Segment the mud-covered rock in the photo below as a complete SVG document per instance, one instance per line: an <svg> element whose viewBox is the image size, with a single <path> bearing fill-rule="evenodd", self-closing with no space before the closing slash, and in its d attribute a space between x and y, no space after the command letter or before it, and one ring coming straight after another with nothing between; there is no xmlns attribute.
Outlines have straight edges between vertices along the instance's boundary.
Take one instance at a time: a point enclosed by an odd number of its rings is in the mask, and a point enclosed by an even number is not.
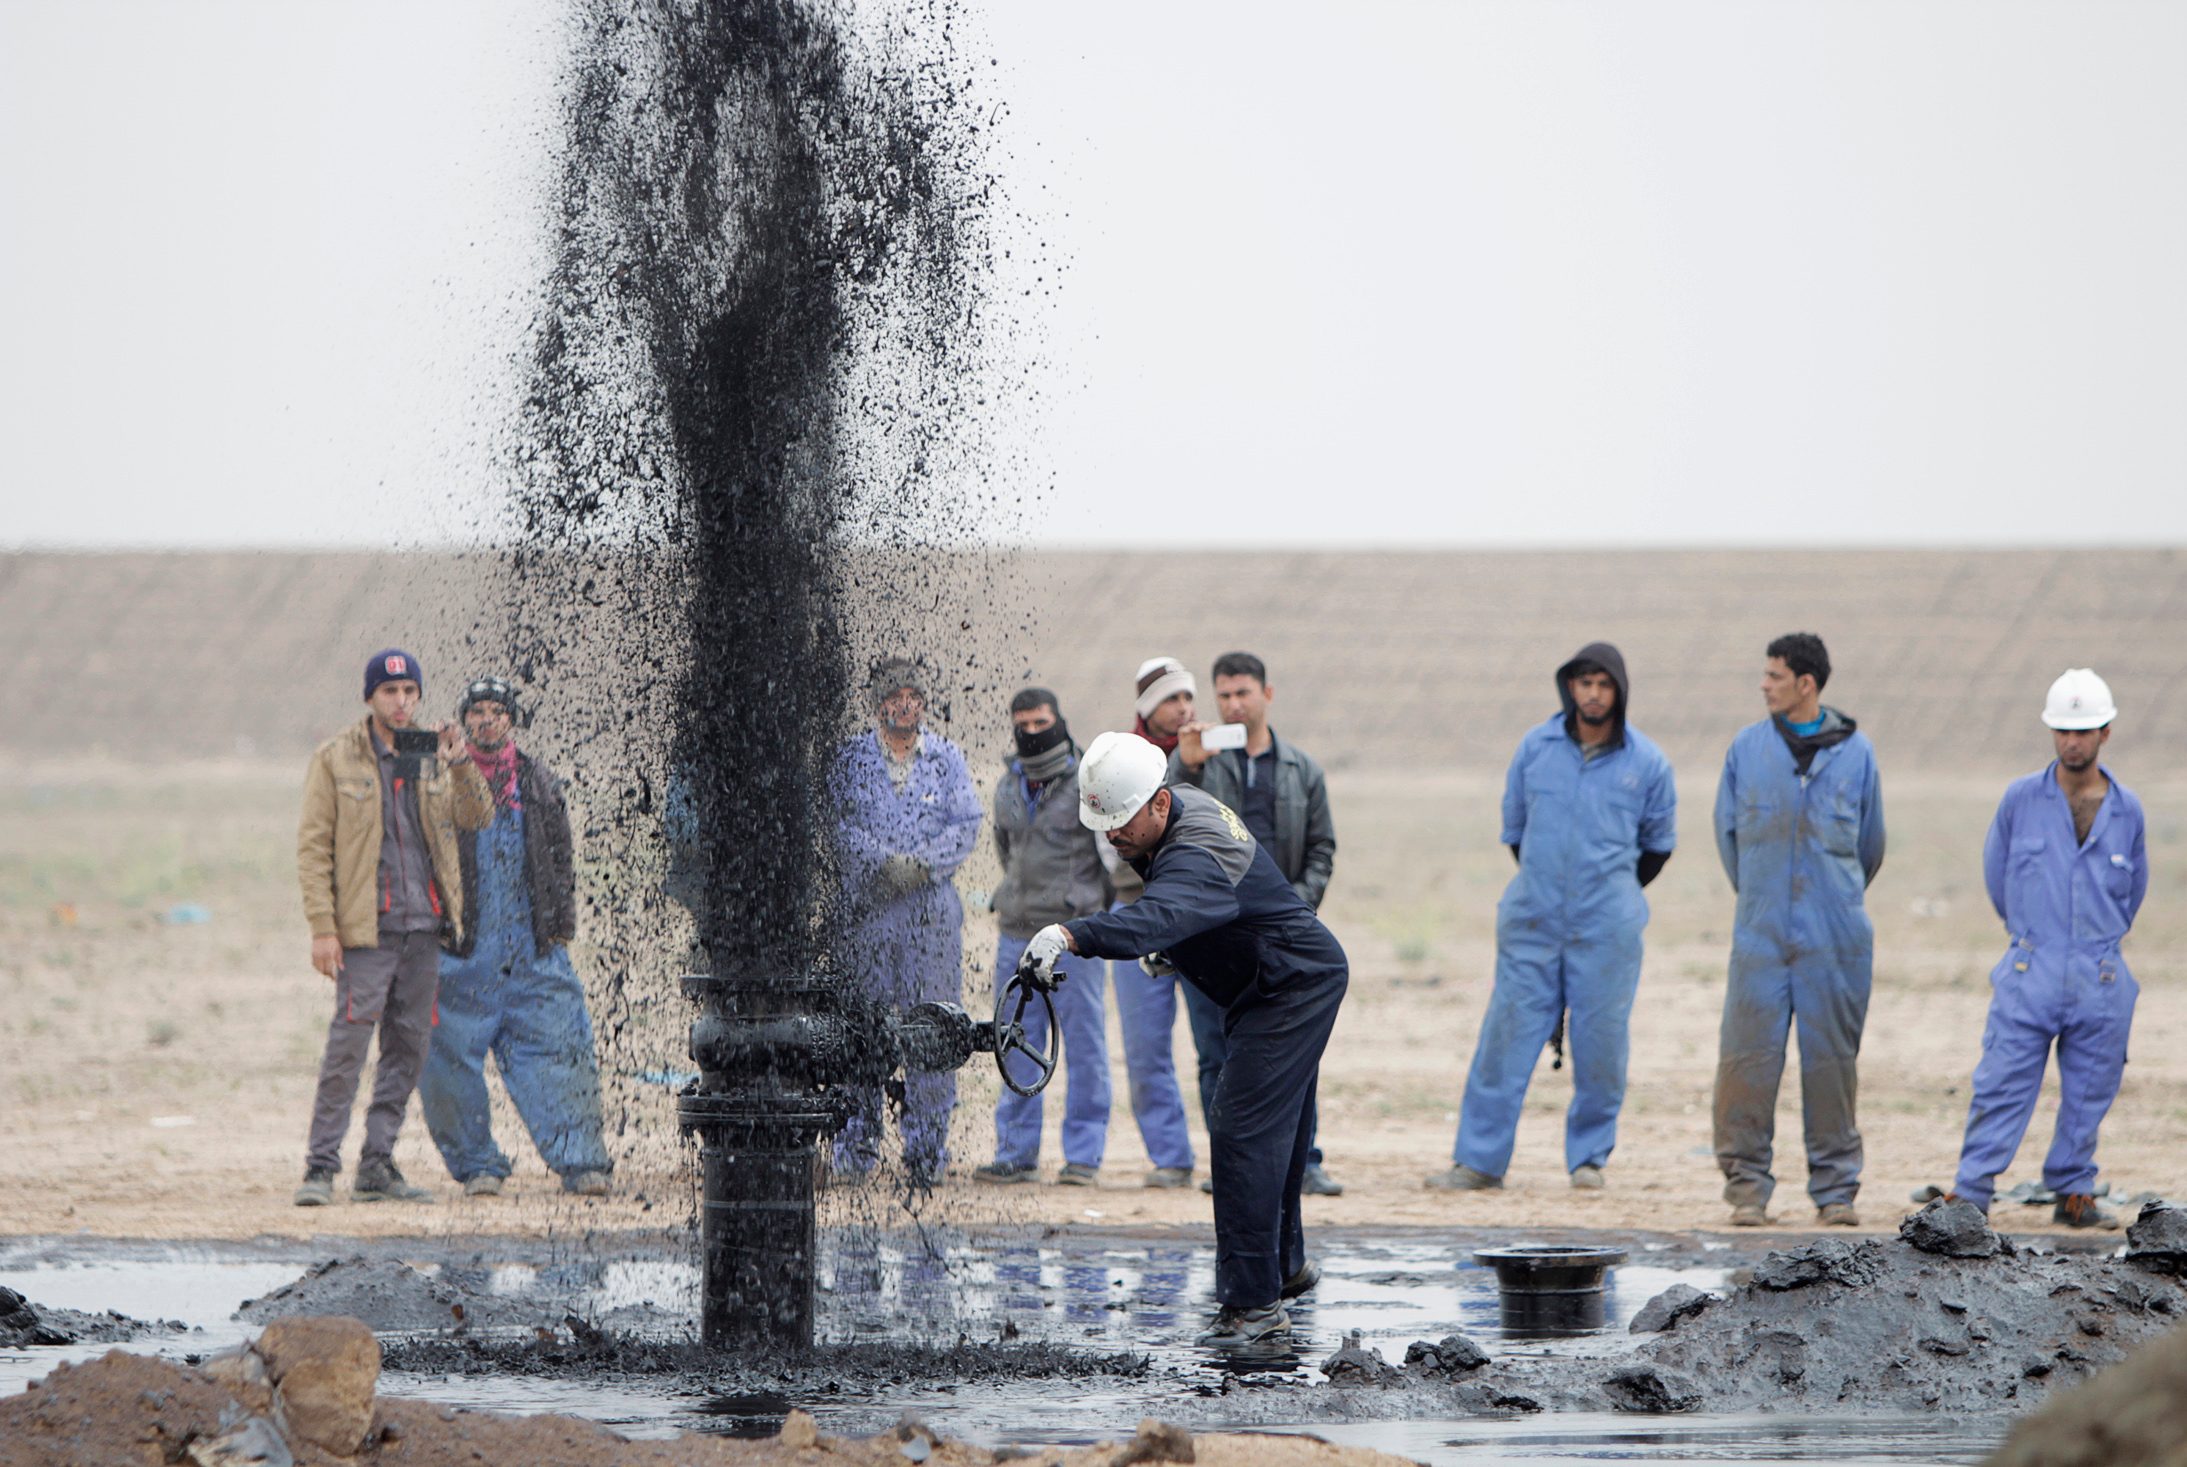
<svg viewBox="0 0 2187 1467"><path fill-rule="evenodd" d="M379 1344L368 1327L354 1318L302 1317L274 1321L255 1343L273 1386L273 1416L290 1437L342 1457L356 1454L371 1429L381 1358Z"/></svg>
<svg viewBox="0 0 2187 1467"><path fill-rule="evenodd" d="M1987 1467L2173 1467L2187 1456L2187 1331L2175 1330L2140 1347L2130 1358L2052 1401L2014 1426L2003 1445L1988 1459Z"/></svg>
<svg viewBox="0 0 2187 1467"><path fill-rule="evenodd" d="M1478 1370L1490 1362L1490 1356L1471 1339L1461 1334L1451 1334L1432 1344L1426 1341L1414 1341L1407 1346L1403 1366L1408 1370L1426 1374L1455 1376L1466 1375Z"/></svg>
<svg viewBox="0 0 2187 1467"><path fill-rule="evenodd" d="M2153 1272L2175 1275L2187 1275L2187 1211L2162 1201L2150 1201L2143 1206L2136 1220L2127 1230L2127 1260L2136 1266Z"/></svg>
<svg viewBox="0 0 2187 1467"><path fill-rule="evenodd" d="M1903 1220L1899 1230L1899 1239L1917 1250L1934 1255L1964 1258L1988 1258L1999 1253L1999 1238L1979 1208L1964 1200L1939 1198Z"/></svg>
<svg viewBox="0 0 2187 1467"><path fill-rule="evenodd" d="M1752 1286L1771 1291L1789 1291L1826 1283L1856 1289L1874 1283L1884 1271L1881 1245L1870 1241L1854 1245L1830 1238L1799 1249L1770 1252L1752 1271Z"/></svg>
<svg viewBox="0 0 2187 1467"><path fill-rule="evenodd" d="M1393 1384L1402 1379L1402 1372L1388 1363L1377 1350L1363 1345L1360 1334L1356 1331L1347 1337L1346 1344L1323 1362L1320 1369L1333 1385L1341 1387L1377 1386Z"/></svg>
<svg viewBox="0 0 2187 1467"><path fill-rule="evenodd" d="M1673 1329L1682 1321L1692 1317L1720 1301L1717 1295L1681 1283L1674 1285L1647 1301L1635 1315L1629 1327L1631 1333L1657 1333Z"/></svg>
<svg viewBox="0 0 2187 1467"><path fill-rule="evenodd" d="M1150 1417L1141 1420L1132 1440L1124 1444L1110 1460L1106 1467L1134 1467L1138 1464L1196 1462L1196 1452L1191 1431Z"/></svg>
<svg viewBox="0 0 2187 1467"><path fill-rule="evenodd" d="M1670 1414L1697 1410L1703 1402L1703 1394L1694 1383L1681 1375L1651 1366L1630 1366L1613 1371L1605 1381L1605 1390L1614 1409L1643 1414Z"/></svg>
<svg viewBox="0 0 2187 1467"><path fill-rule="evenodd" d="M151 1322L140 1320L110 1310L95 1314L36 1305L14 1290L0 1287L0 1347L46 1346L79 1343L119 1343L154 1333L184 1331L188 1327L177 1321Z"/></svg>

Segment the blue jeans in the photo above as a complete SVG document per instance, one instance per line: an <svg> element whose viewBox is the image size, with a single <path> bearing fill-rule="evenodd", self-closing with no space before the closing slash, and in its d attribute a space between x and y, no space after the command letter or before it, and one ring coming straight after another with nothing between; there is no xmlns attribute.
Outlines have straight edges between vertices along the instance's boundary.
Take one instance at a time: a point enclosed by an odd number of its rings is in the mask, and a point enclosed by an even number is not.
<svg viewBox="0 0 2187 1467"><path fill-rule="evenodd" d="M1129 1080L1131 1104L1150 1162L1158 1168L1192 1169L1196 1163L1172 1053L1178 979L1173 976L1156 978L1147 974L1135 961L1118 960L1110 964L1111 981L1115 992Z"/></svg>
<svg viewBox="0 0 2187 1467"><path fill-rule="evenodd" d="M1104 1158L1111 1094L1106 1041L1104 965L1098 960L1067 954L1057 964L1058 976L1064 979L1052 995L1062 1035L1062 1055L1067 1088L1061 1138L1065 1162L1098 1168ZM1044 1095L1021 1096L1005 1088L996 1107L996 1162L1014 1167L1037 1164L1043 1126ZM994 971L999 985L1014 972L1028 940L1001 936ZM1024 1019L1028 1042L1037 1049L1045 1047L1047 1036L1046 1011L1037 1001L1026 1008ZM1010 1068L1013 1078L1027 1084L1037 1077L1037 1068L1022 1056L1014 1056Z"/></svg>

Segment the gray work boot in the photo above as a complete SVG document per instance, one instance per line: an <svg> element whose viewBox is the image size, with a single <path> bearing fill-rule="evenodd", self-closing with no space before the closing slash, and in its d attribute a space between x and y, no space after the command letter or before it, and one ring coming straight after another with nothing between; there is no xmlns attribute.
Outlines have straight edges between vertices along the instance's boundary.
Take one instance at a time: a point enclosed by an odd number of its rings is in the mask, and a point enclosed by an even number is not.
<svg viewBox="0 0 2187 1467"><path fill-rule="evenodd" d="M1343 1195L1343 1185L1332 1178L1320 1163L1309 1163L1302 1173L1301 1189L1302 1195L1334 1196Z"/></svg>
<svg viewBox="0 0 2187 1467"><path fill-rule="evenodd" d="M1432 1174L1423 1180L1428 1189L1455 1191L1499 1190L1504 1186L1502 1177L1493 1177L1463 1164L1455 1164L1446 1171Z"/></svg>
<svg viewBox="0 0 2187 1467"><path fill-rule="evenodd" d="M1602 1168L1589 1164L1584 1164L1573 1169L1570 1175L1570 1185L1574 1190L1585 1191L1602 1190L1606 1184Z"/></svg>
<svg viewBox="0 0 2187 1467"><path fill-rule="evenodd" d="M433 1193L428 1189L408 1183L390 1160L380 1159L361 1162L353 1180L352 1199L361 1203L388 1200L430 1204L434 1199Z"/></svg>
<svg viewBox="0 0 2187 1467"><path fill-rule="evenodd" d="M1038 1182L1037 1167L1030 1165L1019 1166L997 1161L982 1165L972 1171L972 1179L976 1184L993 1185L1017 1185Z"/></svg>
<svg viewBox="0 0 2187 1467"><path fill-rule="evenodd" d="M1142 1184L1145 1188L1163 1190L1181 1190L1189 1188L1192 1183L1193 1169L1189 1167L1155 1167L1147 1173Z"/></svg>
<svg viewBox="0 0 2187 1467"><path fill-rule="evenodd" d="M1322 1277L1322 1271L1315 1261L1309 1259L1281 1285L1279 1299L1284 1300L1295 1299L1317 1287Z"/></svg>
<svg viewBox="0 0 2187 1467"><path fill-rule="evenodd" d="M561 1180L562 1191L574 1195L588 1197L601 1197L609 1195L611 1190L611 1178L608 1172L596 1170L585 1170L564 1175Z"/></svg>
<svg viewBox="0 0 2187 1467"><path fill-rule="evenodd" d="M1290 1318L1280 1301L1260 1308L1222 1307L1210 1331L1197 1336L1197 1347L1225 1353L1258 1355L1277 1353L1288 1349L1290 1344Z"/></svg>
<svg viewBox="0 0 2187 1467"><path fill-rule="evenodd" d="M333 1200L334 1171L322 1168L309 1168L294 1197L294 1205L301 1207L318 1207L330 1205Z"/></svg>
<svg viewBox="0 0 2187 1467"><path fill-rule="evenodd" d="M1060 1169L1056 1179L1057 1185L1079 1187L1093 1187L1098 1185L1099 1168L1079 1163L1067 1163Z"/></svg>
<svg viewBox="0 0 2187 1467"><path fill-rule="evenodd" d="M468 1197L486 1197L503 1195L503 1178L493 1173L481 1173L466 1179L463 1185L464 1194Z"/></svg>

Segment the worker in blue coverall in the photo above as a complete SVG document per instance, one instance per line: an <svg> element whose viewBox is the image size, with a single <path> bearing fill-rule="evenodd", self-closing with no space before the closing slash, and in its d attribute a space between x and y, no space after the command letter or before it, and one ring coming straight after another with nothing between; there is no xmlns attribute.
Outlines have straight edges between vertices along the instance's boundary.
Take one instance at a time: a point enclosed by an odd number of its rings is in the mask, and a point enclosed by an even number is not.
<svg viewBox="0 0 2187 1467"><path fill-rule="evenodd" d="M1315 1287L1320 1273L1305 1251L1300 1189L1314 1130L1318 1067L1349 979L1346 955L1235 813L1201 789L1164 787L1168 760L1157 747L1133 734L1105 733L1088 750L1079 774L1080 818L1126 858L1146 882L1141 898L1127 908L1045 927L1029 941L1019 972L1050 983L1066 953L1117 959L1156 956L1223 1006L1228 1058L1218 1082L1210 1137L1219 1314L1200 1346L1249 1358L1288 1351L1291 1323L1283 1302Z"/></svg>
<svg viewBox="0 0 2187 1467"><path fill-rule="evenodd" d="M2042 1183L2057 1196L2053 1220L2071 1227L2116 1229L2119 1221L2094 1198L2098 1130L2120 1087L2138 987L2120 952L2149 885L2142 804L2098 759L2117 711L2108 685L2090 669L2072 669L2056 679L2042 718L2053 731L2054 762L2007 787L1983 849L1987 891L2008 932L2009 946L1991 974L1992 996L1952 1195L1988 1211L1996 1178L2015 1157L2037 1102L2052 1045L2057 1051L2060 1103L2053 1140L2043 1166Z"/></svg>
<svg viewBox="0 0 2187 1467"><path fill-rule="evenodd" d="M1540 1053L1568 1014L1574 1093L1566 1118L1565 1164L1574 1189L1599 1190L1614 1143L1626 1080L1629 1017L1637 989L1648 906L1641 890L1658 874L1674 850L1676 794L1671 764L1652 741L1627 722L1631 688L1619 649L1600 642L1587 645L1558 669L1555 680L1563 709L1524 736L1506 775L1502 837L1520 867L1498 906L1496 975L1468 1077L1450 1169L1427 1177L1429 1187L1462 1191L1501 1187L1512 1155L1521 1107Z"/></svg>
<svg viewBox="0 0 2187 1467"><path fill-rule="evenodd" d="M913 661L896 657L878 665L869 684L876 729L849 740L837 757L832 792L838 807L836 850L842 886L841 971L862 988L862 996L898 1010L926 1001L961 1002L961 905L952 877L974 846L983 815L962 753L948 739L922 727L927 702L924 675ZM914 1186L932 1186L947 1165L947 1132L956 1097L955 1073L914 1071L904 1077L900 1129L907 1177ZM866 1175L879 1162L882 1088L862 1087L852 1091L852 1116L833 1144L833 1174L844 1181Z"/></svg>
<svg viewBox="0 0 2187 1467"><path fill-rule="evenodd" d="M464 888L471 895L456 942L441 958L437 1024L418 1089L424 1118L449 1171L470 1196L499 1195L512 1164L492 1135L484 1062L491 1053L514 1106L544 1161L568 1192L594 1197L609 1192L611 1163L604 1144L598 1067L585 996L566 949L576 930L573 843L562 785L545 763L518 749L515 735L516 695L506 680L488 676L468 685L459 710L474 763L494 795L494 816L485 831L457 833Z"/></svg>
<svg viewBox="0 0 2187 1467"><path fill-rule="evenodd" d="M1856 1118L1857 1060L1871 990L1873 934L1863 895L1884 860L1886 830L1874 747L1850 717L1819 702L1832 667L1824 643L1812 633L1792 633L1768 643L1761 688L1768 716L1738 733L1727 754L1714 809L1716 842L1737 903L1714 1096L1714 1145L1736 1227L1768 1224L1775 1112L1789 1028L1797 1031L1809 1193L1823 1225L1854 1227L1863 1151Z"/></svg>

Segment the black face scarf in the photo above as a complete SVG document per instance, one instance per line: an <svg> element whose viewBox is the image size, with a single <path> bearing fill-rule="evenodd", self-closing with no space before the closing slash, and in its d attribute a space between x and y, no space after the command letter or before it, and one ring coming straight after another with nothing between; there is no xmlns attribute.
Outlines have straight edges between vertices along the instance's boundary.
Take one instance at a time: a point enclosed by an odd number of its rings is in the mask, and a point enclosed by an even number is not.
<svg viewBox="0 0 2187 1467"><path fill-rule="evenodd" d="M1035 732L1015 731L1015 744L1027 779L1044 783L1062 774L1069 763L1072 753L1072 746L1066 722L1060 718L1051 727Z"/></svg>

